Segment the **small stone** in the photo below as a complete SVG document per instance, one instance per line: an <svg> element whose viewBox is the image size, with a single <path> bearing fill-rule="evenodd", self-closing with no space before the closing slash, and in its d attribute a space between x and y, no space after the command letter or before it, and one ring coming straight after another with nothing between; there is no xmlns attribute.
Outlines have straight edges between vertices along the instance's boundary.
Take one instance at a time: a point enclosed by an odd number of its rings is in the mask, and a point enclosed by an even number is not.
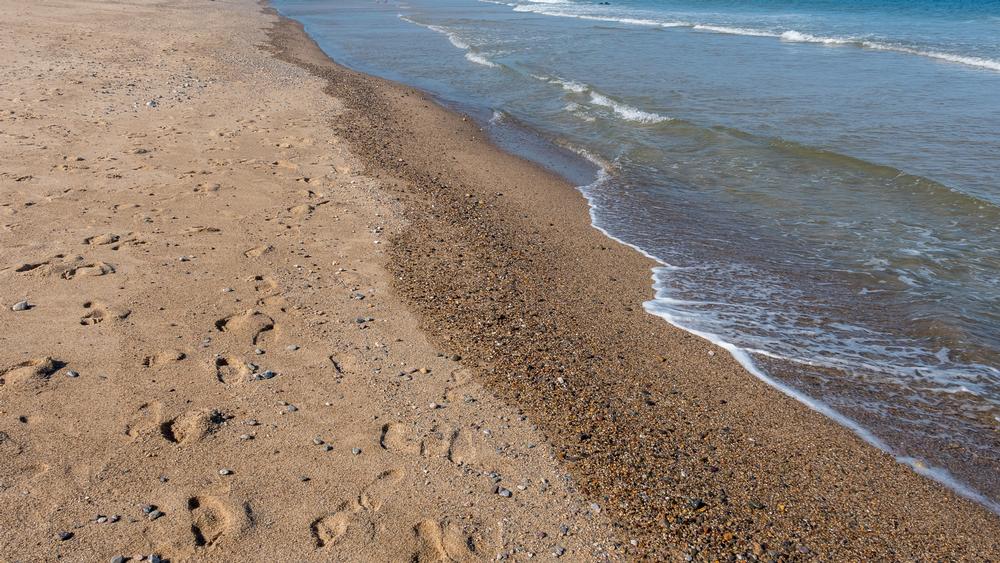
<svg viewBox="0 0 1000 563"><path fill-rule="evenodd" d="M183 255L177 259L181 262L187 262L192 260L194 256L187 255Z"/></svg>
<svg viewBox="0 0 1000 563"><path fill-rule="evenodd" d="M505 498L509 498L513 495L512 491L509 490L503 487L498 487L497 492L497 494Z"/></svg>
<svg viewBox="0 0 1000 563"><path fill-rule="evenodd" d="M564 555L566 551L565 547L560 546L556 546L553 551L553 555L556 557L560 557Z"/></svg>
<svg viewBox="0 0 1000 563"><path fill-rule="evenodd" d="M360 455L362 452L363 451L359 448L356 447L352 448L352 453L355 455Z"/></svg>
<svg viewBox="0 0 1000 563"><path fill-rule="evenodd" d="M294 405L287 405L286 407L286 411L290 413L292 413L298 411L298 408Z"/></svg>
<svg viewBox="0 0 1000 563"><path fill-rule="evenodd" d="M146 102L146 106L150 108L153 108L158 106L158 102L155 100L150 100Z"/></svg>
<svg viewBox="0 0 1000 563"><path fill-rule="evenodd" d="M141 509L143 513L148 515L149 514L158 508L154 505L148 504L149 505L144 505Z"/></svg>
<svg viewBox="0 0 1000 563"><path fill-rule="evenodd" d="M288 346L285 348L289 351L295 351L299 350L299 346L293 344Z"/></svg>
<svg viewBox="0 0 1000 563"><path fill-rule="evenodd" d="M14 304L11 308L11 310L16 312L28 310L32 307L27 300L23 300Z"/></svg>
<svg viewBox="0 0 1000 563"><path fill-rule="evenodd" d="M257 355L262 355L265 353L263 349L258 348L253 352Z"/></svg>
<svg viewBox="0 0 1000 563"><path fill-rule="evenodd" d="M322 445L324 444L324 440L319 437L315 437L312 442L316 445Z"/></svg>
<svg viewBox="0 0 1000 563"><path fill-rule="evenodd" d="M303 482L308 482L312 479L310 477L306 476L300 476L300 481Z"/></svg>
<svg viewBox="0 0 1000 563"><path fill-rule="evenodd" d="M251 440L255 437L254 436L249 434L243 434L239 436L239 439L243 441Z"/></svg>
<svg viewBox="0 0 1000 563"><path fill-rule="evenodd" d="M327 452L331 451L334 449L332 445L328 444L326 444L323 446L323 450Z"/></svg>
<svg viewBox="0 0 1000 563"><path fill-rule="evenodd" d="M455 354L450 357L451 360L457 362L461 360L462 358L462 356Z"/></svg>
<svg viewBox="0 0 1000 563"><path fill-rule="evenodd" d="M148 558L149 563L162 563L163 561L161 557L159 555L155 554L151 554Z"/></svg>
<svg viewBox="0 0 1000 563"><path fill-rule="evenodd" d="M440 408L440 405L435 402L431 402L429 405L429 408L433 410L433 409L437 409Z"/></svg>
<svg viewBox="0 0 1000 563"><path fill-rule="evenodd" d="M95 518L95 523L101 524L106 523L108 520L107 516L99 515Z"/></svg>
<svg viewBox="0 0 1000 563"><path fill-rule="evenodd" d="M77 372L73 370L69 370L66 372L66 376L70 378L78 378L80 374Z"/></svg>
<svg viewBox="0 0 1000 563"><path fill-rule="evenodd" d="M120 515L112 515L109 520L109 523L115 523L119 521L120 521L121 517Z"/></svg>
<svg viewBox="0 0 1000 563"><path fill-rule="evenodd" d="M223 294L224 293L229 293L234 291L234 289L229 287L222 289Z"/></svg>
<svg viewBox="0 0 1000 563"><path fill-rule="evenodd" d="M164 514L163 512L157 509L152 510L148 515L148 520L153 521L165 515Z"/></svg>
<svg viewBox="0 0 1000 563"><path fill-rule="evenodd" d="M223 476L233 475L233 470L226 468L224 468L219 470L219 474Z"/></svg>
<svg viewBox="0 0 1000 563"><path fill-rule="evenodd" d="M702 499L696 498L692 498L687 503L689 507L693 510L698 510L706 506Z"/></svg>
<svg viewBox="0 0 1000 563"><path fill-rule="evenodd" d="M592 511L596 513L600 513L600 506L596 503L591 503L590 507Z"/></svg>
<svg viewBox="0 0 1000 563"><path fill-rule="evenodd" d="M761 510L765 508L765 505L755 500L750 500L748 504L749 504L750 508L757 510Z"/></svg>
<svg viewBox="0 0 1000 563"><path fill-rule="evenodd" d="M72 532L66 531L62 531L58 533L58 536L61 541L67 541L73 538L74 534Z"/></svg>
<svg viewBox="0 0 1000 563"><path fill-rule="evenodd" d="M258 426L260 423L255 419L248 419L245 423L246 425L251 426Z"/></svg>
<svg viewBox="0 0 1000 563"><path fill-rule="evenodd" d="M564 536L568 535L570 529L569 529L568 525L564 524L560 526L560 533Z"/></svg>
<svg viewBox="0 0 1000 563"><path fill-rule="evenodd" d="M274 378L277 374L271 370L266 370L256 376L257 379L268 380Z"/></svg>
<svg viewBox="0 0 1000 563"><path fill-rule="evenodd" d="M113 557L110 561L110 563L125 563L126 559L123 555L118 555Z"/></svg>

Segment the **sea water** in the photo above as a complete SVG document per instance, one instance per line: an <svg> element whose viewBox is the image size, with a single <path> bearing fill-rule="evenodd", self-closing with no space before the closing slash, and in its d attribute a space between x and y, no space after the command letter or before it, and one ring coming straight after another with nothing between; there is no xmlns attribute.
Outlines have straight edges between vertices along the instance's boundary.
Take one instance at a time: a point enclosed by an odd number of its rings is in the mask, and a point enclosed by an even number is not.
<svg viewBox="0 0 1000 563"><path fill-rule="evenodd" d="M758 376L835 419L916 469L997 510L1000 505L1000 1L861 0L533 0L276 0L280 12L297 19L335 60L360 70L414 85L473 115L505 146L549 165L558 161L542 145L574 151L597 165L597 176L578 183L591 204L595 227L661 261L652 274L657 297L644 305L649 312L724 346Z"/></svg>

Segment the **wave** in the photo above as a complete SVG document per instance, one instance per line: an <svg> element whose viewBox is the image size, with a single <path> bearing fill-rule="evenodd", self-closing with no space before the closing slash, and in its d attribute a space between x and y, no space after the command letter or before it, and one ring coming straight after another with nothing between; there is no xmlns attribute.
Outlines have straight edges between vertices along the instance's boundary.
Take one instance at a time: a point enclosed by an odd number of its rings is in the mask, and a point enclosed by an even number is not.
<svg viewBox="0 0 1000 563"><path fill-rule="evenodd" d="M927 49L922 49L901 44L854 37L825 37L793 30L774 31L770 30L681 21L631 17L608 14L582 13L553 9L548 6L564 5L568 7L568 2L537 2L530 4L513 4L513 11L534 13L542 15L652 27L669 28L685 28L697 31L731 35L780 39L787 42L794 42L850 46L872 50L893 52L923 57L988 70L1000 72L1000 60Z"/></svg>
<svg viewBox="0 0 1000 563"><path fill-rule="evenodd" d="M631 121L647 124L651 124L658 123L670 120L670 118L655 113L647 112L631 106L617 102L595 91L591 91L590 96L592 103L612 109L618 115L624 119Z"/></svg>
<svg viewBox="0 0 1000 563"><path fill-rule="evenodd" d="M560 78L532 75L536 79L560 86L565 90L577 94L589 94L590 104L611 109L616 115L625 120L645 124L653 124L671 121L672 118L655 113L645 111L615 100L600 92L590 86L573 81ZM576 112L581 106L576 103L567 106L567 111Z"/></svg>
<svg viewBox="0 0 1000 563"><path fill-rule="evenodd" d="M398 17L402 20L428 29L436 32L445 35L453 46L464 51L466 59L473 63L492 68L498 68L500 65L490 60L480 53L473 47L454 32L442 26L427 24L422 23L400 14Z"/></svg>
<svg viewBox="0 0 1000 563"><path fill-rule="evenodd" d="M488 59L482 55L473 51L467 51L465 54L465 58L470 61L477 64L492 68L498 68L500 65Z"/></svg>

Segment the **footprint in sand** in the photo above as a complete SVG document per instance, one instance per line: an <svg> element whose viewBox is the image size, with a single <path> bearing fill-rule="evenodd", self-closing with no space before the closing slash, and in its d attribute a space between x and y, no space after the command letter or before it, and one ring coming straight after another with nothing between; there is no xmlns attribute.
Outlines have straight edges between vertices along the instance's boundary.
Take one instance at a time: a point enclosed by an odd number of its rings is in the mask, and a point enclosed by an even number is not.
<svg viewBox="0 0 1000 563"><path fill-rule="evenodd" d="M167 350L144 358L142 362L143 366L148 367L157 367L179 362L185 359L188 356L183 351L175 350Z"/></svg>
<svg viewBox="0 0 1000 563"><path fill-rule="evenodd" d="M216 329L220 332L232 333L238 337L247 339L252 344L256 344L262 333L273 330L275 325L272 318L256 310L247 310L242 312L220 319L215 322Z"/></svg>
<svg viewBox="0 0 1000 563"><path fill-rule="evenodd" d="M247 380L251 372L250 366L241 359L231 356L226 357L220 356L213 359L214 372L217 380L221 383L235 383Z"/></svg>
<svg viewBox="0 0 1000 563"><path fill-rule="evenodd" d="M363 488L355 501L342 503L332 512L314 519L310 526L310 531L317 549L327 548L343 542L359 546L371 545L375 538L377 530L372 518L392 496L396 488L405 476L405 472L400 469L392 469L380 473L373 481Z"/></svg>
<svg viewBox="0 0 1000 563"><path fill-rule="evenodd" d="M347 503L341 503L336 512L319 517L311 523L310 528L314 543L317 549L334 546L342 539L351 527L358 528L355 512L351 510Z"/></svg>
<svg viewBox="0 0 1000 563"><path fill-rule="evenodd" d="M136 409L136 413L125 427L125 434L134 439L140 438L143 435L154 431L160 427L162 419L162 404L156 401L148 403L143 403Z"/></svg>
<svg viewBox="0 0 1000 563"><path fill-rule="evenodd" d="M110 245L119 241L121 236L111 233L101 234L84 239L84 244L92 246Z"/></svg>
<svg viewBox="0 0 1000 563"><path fill-rule="evenodd" d="M80 320L80 325L89 326L98 324L108 319L122 320L128 317L131 313L130 309L112 308L98 302L87 301L83 304L83 308L88 312L82 316Z"/></svg>
<svg viewBox="0 0 1000 563"><path fill-rule="evenodd" d="M362 507L373 512L378 512L389 498L392 496L396 488L406 475L404 470L400 469L390 469L379 474L373 481L363 488L358 497L358 504Z"/></svg>
<svg viewBox="0 0 1000 563"><path fill-rule="evenodd" d="M464 465L478 462L488 457L490 449L481 440L476 432L470 429L460 429L445 425L437 425L429 432L424 433L418 430L414 424L390 423L382 426L380 441L380 445L384 450L405 455L419 455L426 458L442 457L458 465Z"/></svg>
<svg viewBox="0 0 1000 563"><path fill-rule="evenodd" d="M0 369L0 385L10 385L39 384L47 382L54 373L67 364L47 356L29 360L4 368Z"/></svg>
<svg viewBox="0 0 1000 563"><path fill-rule="evenodd" d="M247 250L243 253L245 257L252 258L258 258L273 251L274 247L271 245L261 245Z"/></svg>
<svg viewBox="0 0 1000 563"><path fill-rule="evenodd" d="M113 265L100 261L90 261L81 256L76 256L67 258L60 254L42 261L29 263L23 263L15 267L14 271L20 273L33 272L48 276L57 276L67 280L85 276L101 276L113 273L116 271Z"/></svg>
<svg viewBox="0 0 1000 563"><path fill-rule="evenodd" d="M431 519L427 519L420 522L413 527L413 531L420 546L410 559L415 562L437 562L444 561L455 562L478 561L484 559L484 552L488 550L485 539L476 533L468 534L457 524L446 520L441 522Z"/></svg>
<svg viewBox="0 0 1000 563"><path fill-rule="evenodd" d="M209 496L196 496L188 499L187 504L187 509L190 513L191 519L191 531L195 546L207 548L213 546L226 534L231 531L234 525L231 513L220 500Z"/></svg>
<svg viewBox="0 0 1000 563"><path fill-rule="evenodd" d="M217 430L219 426L225 422L227 418L222 412L214 409L200 409L187 412L160 425L160 433L167 441L182 445L186 445L200 441Z"/></svg>

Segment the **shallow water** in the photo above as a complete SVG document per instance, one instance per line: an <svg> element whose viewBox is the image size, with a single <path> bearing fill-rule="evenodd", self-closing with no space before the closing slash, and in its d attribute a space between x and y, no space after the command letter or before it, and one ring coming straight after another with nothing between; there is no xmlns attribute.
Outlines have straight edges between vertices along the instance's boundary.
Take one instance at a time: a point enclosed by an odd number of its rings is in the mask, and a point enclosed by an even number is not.
<svg viewBox="0 0 1000 563"><path fill-rule="evenodd" d="M581 154L602 168L597 180L579 181L592 204L595 225L663 262L653 273L657 295L646 310L726 346L752 369L917 468L1000 511L1000 89L1000 2L771 0L750 3L731 0L628 0L605 4L572 0L506 2L450 1L277 0L280 11L299 20L328 53L347 66L417 86L478 117L501 143L573 177L580 172L538 137Z"/></svg>

